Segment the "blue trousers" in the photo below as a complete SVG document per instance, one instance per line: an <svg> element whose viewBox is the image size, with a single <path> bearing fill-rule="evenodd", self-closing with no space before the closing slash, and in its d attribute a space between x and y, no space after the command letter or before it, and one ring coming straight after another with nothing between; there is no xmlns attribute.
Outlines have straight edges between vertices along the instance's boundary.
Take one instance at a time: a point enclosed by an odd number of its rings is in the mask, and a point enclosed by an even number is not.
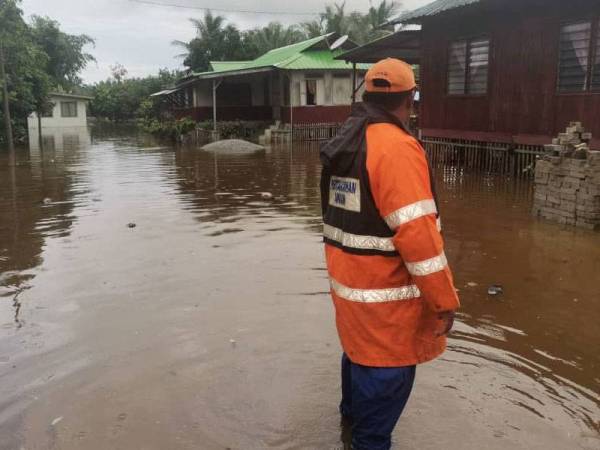
<svg viewBox="0 0 600 450"><path fill-rule="evenodd" d="M391 435L396 424L403 411L412 390L416 370L416 366L388 368L378 368L362 366L354 363L343 353L342 360L342 400L340 406L341 415L352 422L352 450L389 450L391 446Z"/></svg>

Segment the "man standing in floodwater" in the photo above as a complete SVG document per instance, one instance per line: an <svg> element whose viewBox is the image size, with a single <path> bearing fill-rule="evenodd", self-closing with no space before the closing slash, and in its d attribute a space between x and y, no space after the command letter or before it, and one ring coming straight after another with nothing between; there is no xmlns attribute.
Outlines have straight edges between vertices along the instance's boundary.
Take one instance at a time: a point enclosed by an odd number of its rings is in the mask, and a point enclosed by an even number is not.
<svg viewBox="0 0 600 450"><path fill-rule="evenodd" d="M342 359L342 398L340 410L344 421L351 424L353 450L386 450L391 448L391 435L411 393L417 365L438 357L446 349L446 336L451 329L459 302L445 255L433 179L424 150L406 127L412 110L416 87L414 73L409 65L397 59L386 59L375 64L366 75L363 103L357 103L338 136L326 144L321 151L323 166L321 188L326 256L338 332L344 352Z"/></svg>

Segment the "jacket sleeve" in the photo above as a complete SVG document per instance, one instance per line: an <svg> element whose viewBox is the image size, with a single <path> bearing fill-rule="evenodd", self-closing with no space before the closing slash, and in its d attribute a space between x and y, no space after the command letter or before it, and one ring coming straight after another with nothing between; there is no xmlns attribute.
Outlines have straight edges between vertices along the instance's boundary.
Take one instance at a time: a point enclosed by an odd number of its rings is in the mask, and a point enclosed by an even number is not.
<svg viewBox="0 0 600 450"><path fill-rule="evenodd" d="M368 165L371 188L375 202L382 216L395 233L394 244L425 300L432 310L438 312L458 309L460 305L451 274L444 251L444 243L438 226L437 211L432 192L427 161L424 151L415 139L398 143L382 151L376 151L377 156Z"/></svg>

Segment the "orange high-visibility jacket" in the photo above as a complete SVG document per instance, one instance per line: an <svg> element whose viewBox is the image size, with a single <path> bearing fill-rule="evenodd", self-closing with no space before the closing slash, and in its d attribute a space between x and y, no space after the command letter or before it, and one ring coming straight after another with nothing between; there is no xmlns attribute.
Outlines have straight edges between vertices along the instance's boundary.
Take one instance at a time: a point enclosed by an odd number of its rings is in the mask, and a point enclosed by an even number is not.
<svg viewBox="0 0 600 450"><path fill-rule="evenodd" d="M419 143L397 120L376 105L358 104L337 137L323 148L321 155L324 166L321 188L322 192L326 257L338 331L343 349L354 363L374 367L393 367L419 364L437 357L446 349L446 337L437 335L445 327L438 317L439 312L458 309L459 302L444 252L444 244L440 231L438 213L425 152Z"/></svg>

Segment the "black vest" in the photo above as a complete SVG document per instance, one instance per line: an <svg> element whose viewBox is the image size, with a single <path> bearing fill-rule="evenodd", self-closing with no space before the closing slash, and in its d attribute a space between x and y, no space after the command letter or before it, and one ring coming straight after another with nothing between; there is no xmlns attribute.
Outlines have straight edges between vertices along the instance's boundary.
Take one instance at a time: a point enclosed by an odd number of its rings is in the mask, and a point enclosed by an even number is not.
<svg viewBox="0 0 600 450"><path fill-rule="evenodd" d="M366 132L368 125L378 123L391 123L408 132L402 122L377 105L366 103L358 103L353 106L352 114L343 125L336 137L326 143L321 149L320 156L323 166L321 181L321 191L322 213L326 231L324 241L351 254L368 255L398 256L398 252L392 248L381 246L377 248L364 248L370 245L345 245L343 241L352 242L381 241L375 238L391 239L395 234L382 217L376 205L372 194L367 167L367 153ZM430 169L429 171L435 200L435 191ZM342 234L346 239L341 239Z"/></svg>

